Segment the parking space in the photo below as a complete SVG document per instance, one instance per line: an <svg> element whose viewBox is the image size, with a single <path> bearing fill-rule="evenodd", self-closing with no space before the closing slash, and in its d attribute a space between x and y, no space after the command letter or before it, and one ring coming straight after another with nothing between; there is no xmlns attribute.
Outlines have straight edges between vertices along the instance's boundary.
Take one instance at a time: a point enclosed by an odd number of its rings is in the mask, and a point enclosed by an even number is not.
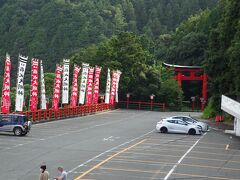
<svg viewBox="0 0 240 180"><path fill-rule="evenodd" d="M201 136L194 136L175 134L162 134L154 132L149 135L144 137L133 144L123 147L111 152L107 155L99 158L79 169L74 172L76 174L75 179L97 179L101 180L112 179L116 180L129 179L165 179L163 180L172 179L200 179L235 180L240 179L240 149L231 149L228 143L231 141L230 137L213 130Z"/></svg>
<svg viewBox="0 0 240 180"><path fill-rule="evenodd" d="M129 111L121 110L104 113L91 116L63 120L47 123L34 125L30 134L24 137L17 137L11 134L1 133L0 138L1 179L14 180L19 179L30 180L38 178L39 170L39 165L43 162L47 164L47 168L50 173L51 180L58 174L56 169L58 165L63 165L68 172L68 179L108 180L161 179L165 180L180 179L194 179L240 180L240 143L239 139L229 136L218 130L216 128L212 129L203 136L198 135L194 136L182 134L161 134L154 129L158 120L164 117L171 116L178 113L170 112ZM191 114L195 116L200 114Z"/></svg>

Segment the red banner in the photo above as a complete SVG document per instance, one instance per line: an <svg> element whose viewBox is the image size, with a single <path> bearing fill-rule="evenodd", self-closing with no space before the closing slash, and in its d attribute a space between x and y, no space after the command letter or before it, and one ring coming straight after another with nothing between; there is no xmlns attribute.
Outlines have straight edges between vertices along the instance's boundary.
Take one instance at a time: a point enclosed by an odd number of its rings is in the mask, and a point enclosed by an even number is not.
<svg viewBox="0 0 240 180"><path fill-rule="evenodd" d="M94 69L93 67L89 67L88 78L87 88L86 103L88 105L92 105L92 97L93 91L92 93L93 89L93 81Z"/></svg>
<svg viewBox="0 0 240 180"><path fill-rule="evenodd" d="M2 92L2 96L1 111L3 113L9 113L10 111L10 106L11 102L10 97L10 78L11 64L10 57L7 53L6 57L5 66L4 76Z"/></svg>
<svg viewBox="0 0 240 180"><path fill-rule="evenodd" d="M38 101L38 72L39 64L39 60L37 59L32 58L31 77L31 83L30 100L30 111L37 111Z"/></svg>
<svg viewBox="0 0 240 180"><path fill-rule="evenodd" d="M110 97L110 104L112 104L113 106L115 99L116 91L116 87L118 75L119 74L115 71L113 71L112 76L111 90Z"/></svg>
<svg viewBox="0 0 240 180"><path fill-rule="evenodd" d="M94 95L93 100L94 98L94 104L97 104L98 102L99 88L99 82L101 70L101 67L97 67L95 68L95 72L94 87Z"/></svg>
<svg viewBox="0 0 240 180"><path fill-rule="evenodd" d="M61 74L63 70L63 67L62 66L57 64L56 66L58 67L56 67L55 76L54 89L52 101L52 108L54 111L58 111L58 107L60 98L61 88Z"/></svg>
<svg viewBox="0 0 240 180"><path fill-rule="evenodd" d="M76 65L74 67L73 79L72 86L71 101L71 107L76 107L78 95L78 75L81 69L82 68Z"/></svg>

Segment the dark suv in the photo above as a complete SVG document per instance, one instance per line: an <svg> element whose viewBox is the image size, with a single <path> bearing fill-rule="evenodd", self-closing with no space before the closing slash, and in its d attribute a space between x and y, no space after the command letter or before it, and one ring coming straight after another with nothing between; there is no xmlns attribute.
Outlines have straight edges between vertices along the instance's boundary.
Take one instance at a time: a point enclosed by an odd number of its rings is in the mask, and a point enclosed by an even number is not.
<svg viewBox="0 0 240 180"><path fill-rule="evenodd" d="M25 135L30 131L31 127L31 123L25 115L19 114L0 114L0 131L8 132L12 132L17 136Z"/></svg>

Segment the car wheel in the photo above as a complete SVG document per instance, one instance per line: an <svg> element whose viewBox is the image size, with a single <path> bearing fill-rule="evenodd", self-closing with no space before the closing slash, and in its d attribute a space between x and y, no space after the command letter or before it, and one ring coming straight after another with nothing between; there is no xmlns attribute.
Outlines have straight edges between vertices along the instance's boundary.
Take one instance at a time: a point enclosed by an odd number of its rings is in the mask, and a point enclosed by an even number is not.
<svg viewBox="0 0 240 180"><path fill-rule="evenodd" d="M16 128L15 127L13 131L16 136L21 136L22 134L23 133L21 128L17 127Z"/></svg>
<svg viewBox="0 0 240 180"><path fill-rule="evenodd" d="M194 129L190 129L188 133L188 134L193 135L195 135L196 134L196 130Z"/></svg>
<svg viewBox="0 0 240 180"><path fill-rule="evenodd" d="M26 134L29 132L26 132L22 133L22 136L28 135Z"/></svg>
<svg viewBox="0 0 240 180"><path fill-rule="evenodd" d="M160 130L161 133L167 133L168 131L169 130L165 127L162 127Z"/></svg>

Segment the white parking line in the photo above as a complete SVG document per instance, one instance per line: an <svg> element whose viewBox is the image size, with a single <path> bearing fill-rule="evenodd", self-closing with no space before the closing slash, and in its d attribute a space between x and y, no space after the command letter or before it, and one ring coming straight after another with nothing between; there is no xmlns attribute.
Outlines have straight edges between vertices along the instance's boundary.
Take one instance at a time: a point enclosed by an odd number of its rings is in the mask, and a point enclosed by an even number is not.
<svg viewBox="0 0 240 180"><path fill-rule="evenodd" d="M177 167L183 160L191 151L198 143L206 134L206 132L202 137L197 140L188 150L178 161L168 173L164 178L164 180L168 180L168 179Z"/></svg>
<svg viewBox="0 0 240 180"><path fill-rule="evenodd" d="M77 169L84 166L89 163L102 156L106 154L107 153L111 152L116 149L130 143L143 137L155 131L155 130L156 129L152 130L146 133L135 138L123 143L105 151L104 152L99 154L79 165L75 167L69 171L68 172L68 173L72 173L73 172Z"/></svg>
<svg viewBox="0 0 240 180"><path fill-rule="evenodd" d="M229 148L229 144L227 144L225 150L228 150Z"/></svg>

